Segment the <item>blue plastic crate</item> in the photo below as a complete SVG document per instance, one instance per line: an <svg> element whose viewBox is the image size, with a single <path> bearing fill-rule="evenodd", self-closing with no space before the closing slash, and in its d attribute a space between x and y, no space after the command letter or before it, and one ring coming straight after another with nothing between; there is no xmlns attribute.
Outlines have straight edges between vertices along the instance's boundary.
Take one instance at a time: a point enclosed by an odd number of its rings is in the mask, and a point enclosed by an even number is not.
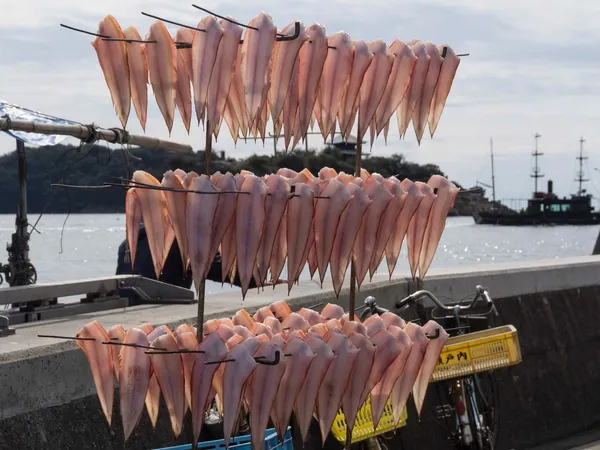
<svg viewBox="0 0 600 450"><path fill-rule="evenodd" d="M283 443L278 442L278 437L274 428L267 429L265 436L265 450L293 450L293 442L291 432L291 427L288 427ZM230 442L229 449L240 450L251 450L251 437L249 435L231 438ZM213 440L215 441L202 442L198 444L198 449L219 450L226 449L225 442L224 440ZM156 449L154 450L191 450L192 448L191 444Z"/></svg>

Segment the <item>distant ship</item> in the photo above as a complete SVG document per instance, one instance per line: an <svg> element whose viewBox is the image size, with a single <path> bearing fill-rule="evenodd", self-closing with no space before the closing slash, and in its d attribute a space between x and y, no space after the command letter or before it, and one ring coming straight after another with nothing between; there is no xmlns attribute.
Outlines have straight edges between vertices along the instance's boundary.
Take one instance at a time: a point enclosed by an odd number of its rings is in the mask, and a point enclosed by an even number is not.
<svg viewBox="0 0 600 450"><path fill-rule="evenodd" d="M578 157L580 169L576 180L579 184L578 192L569 198L560 198L553 193L553 181L548 179L547 192L537 191L538 179L544 177L540 172L538 164L538 157L542 155L538 150L537 142L540 135L535 134L536 143L534 152L535 164L531 177L535 179L535 189L532 198L528 200L527 208L519 212L513 211L509 212L503 211L474 211L472 215L476 224L514 226L551 225L595 225L600 224L600 212L596 212L591 204L592 195L586 194L586 190L582 188L584 182L588 181L583 177L583 160L588 158L583 156L583 138L580 139L580 153ZM493 157L493 148L492 151L492 186L494 198L493 205L497 204L495 200L495 191Z"/></svg>

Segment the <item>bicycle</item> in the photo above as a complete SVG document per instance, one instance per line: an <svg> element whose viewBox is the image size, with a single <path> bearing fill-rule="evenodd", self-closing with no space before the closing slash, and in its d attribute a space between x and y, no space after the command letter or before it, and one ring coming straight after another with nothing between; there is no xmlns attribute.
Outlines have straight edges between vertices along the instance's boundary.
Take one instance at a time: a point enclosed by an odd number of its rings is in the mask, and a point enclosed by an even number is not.
<svg viewBox="0 0 600 450"><path fill-rule="evenodd" d="M495 450L497 438L499 401L495 375L491 372L475 373L462 377L437 382L431 381L437 387L438 403L434 409L434 421L441 425L439 421L443 419L446 425L445 429L457 450ZM451 336L462 336L471 332L491 328L491 323L487 316L492 313L497 317L498 313L490 294L482 287L477 285L475 297L466 306L461 302L445 305L430 292L423 290L418 291L399 301L395 305L398 310L415 304L418 318L422 325L430 319L436 320ZM382 314L389 311L376 304L375 298L367 297L364 302L363 310L360 318L362 323L371 314ZM435 305L429 312L424 306L422 301L428 297ZM483 309L478 312L477 307L482 300L485 304ZM435 313L439 310L443 311L442 316Z"/></svg>

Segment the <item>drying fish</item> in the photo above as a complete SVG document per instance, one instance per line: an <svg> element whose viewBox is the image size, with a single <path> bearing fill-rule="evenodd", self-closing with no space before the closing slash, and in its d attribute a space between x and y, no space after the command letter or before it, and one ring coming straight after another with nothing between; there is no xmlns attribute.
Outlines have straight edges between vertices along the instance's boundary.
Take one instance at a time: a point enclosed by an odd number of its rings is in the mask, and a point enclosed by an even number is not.
<svg viewBox="0 0 600 450"><path fill-rule="evenodd" d="M192 382L192 373L195 360L195 353L182 353L181 356L184 373L184 383L186 403L186 410L191 409L192 401L192 394L191 390ZM196 335L193 331L186 331L176 335L176 342L180 350L196 351L198 346L198 341Z"/></svg>
<svg viewBox="0 0 600 450"><path fill-rule="evenodd" d="M417 182L415 183L424 195L424 197L420 204L411 221L407 233L407 237L408 257L411 270L411 275L414 279L418 267L421 250L430 212L437 195L433 191L432 187L424 183Z"/></svg>
<svg viewBox="0 0 600 450"><path fill-rule="evenodd" d="M212 262L210 258L213 244L212 235L212 231L215 215L219 200L219 195L212 195L208 193L220 191L213 184L208 176L203 175L193 179L190 189L201 192L207 192L208 194L187 193L186 216L186 222L187 238L190 260L195 287L199 289L200 282L205 276L209 269Z"/></svg>
<svg viewBox="0 0 600 450"><path fill-rule="evenodd" d="M223 425L225 445L228 447L235 423L239 417L239 413L243 391L246 382L256 368L257 364L253 357L260 343L254 338L250 338L234 346L230 351L228 357L232 361L225 364L223 376L223 398L224 410Z"/></svg>
<svg viewBox="0 0 600 450"><path fill-rule="evenodd" d="M148 59L145 44L137 42L131 42L127 44L127 58L129 74L131 95L134 107L142 129L145 131L147 116L148 92L147 88L149 75L148 70ZM141 41L141 37L135 27L131 26L123 31L123 38Z"/></svg>
<svg viewBox="0 0 600 450"><path fill-rule="evenodd" d="M337 180L331 179L319 195L329 198L323 199L317 199L316 204L314 218L314 239L320 279L322 285L331 256L334 243L340 222L340 218L351 198L351 194L348 188Z"/></svg>
<svg viewBox="0 0 600 450"><path fill-rule="evenodd" d="M237 326L241 326L245 327L250 330L253 328L255 321L245 309L239 309L233 317L232 322Z"/></svg>
<svg viewBox="0 0 600 450"><path fill-rule="evenodd" d="M277 301L271 304L270 308L276 318L283 320L285 320L288 316L292 314L292 311L288 304L282 300L281 301Z"/></svg>
<svg viewBox="0 0 600 450"><path fill-rule="evenodd" d="M291 331L300 330L306 333L311 326L305 318L297 313L291 313L283 320L282 325L282 329L288 329Z"/></svg>
<svg viewBox="0 0 600 450"><path fill-rule="evenodd" d="M143 411L144 407L145 399L149 384L152 367L149 356L145 354L145 348L127 346L123 346L120 352L119 388L120 394L120 410L122 418L125 442L126 442L137 424ZM148 341L145 333L141 330L137 328L130 328L125 335L123 341L126 344L130 344L142 346L148 346Z"/></svg>
<svg viewBox="0 0 600 450"><path fill-rule="evenodd" d="M111 342L123 342L126 332L122 325L116 325L107 330L107 334ZM120 371L119 366L119 353L118 347L112 350L113 362L113 366L116 379L119 380Z"/></svg>
<svg viewBox="0 0 600 450"><path fill-rule="evenodd" d="M275 122L279 119L284 107L286 98L291 90L292 77L296 68L296 61L301 47L308 38L304 25L300 22L300 32L298 38L291 41L276 42L273 49L271 72L271 86L268 93L268 98L272 120ZM289 35L294 33L295 29L295 22L290 24L281 30L281 35Z"/></svg>
<svg viewBox="0 0 600 450"><path fill-rule="evenodd" d="M257 322L261 322L261 323L268 317L274 317L274 315L270 308L270 306L266 306L262 307L254 314L253 319Z"/></svg>
<svg viewBox="0 0 600 450"><path fill-rule="evenodd" d="M290 187L280 175L269 175L266 179L266 184L268 195L265 201L265 221L258 253L257 258L255 279L258 285L262 285L266 279L269 266L278 231L287 206L290 194Z"/></svg>
<svg viewBox="0 0 600 450"><path fill-rule="evenodd" d="M430 211L427 225L419 258L419 276L422 280L427 272L432 261L443 232L448 214L452 208L459 190L457 187L446 178L438 175L433 175L428 181L428 185L437 190L437 196Z"/></svg>
<svg viewBox="0 0 600 450"><path fill-rule="evenodd" d="M435 321L431 320L422 327L427 336L434 336L439 329L439 337L429 340L419 372L413 387L413 396L418 414L420 416L428 385L438 362L440 354L445 344L449 337L448 333Z"/></svg>
<svg viewBox="0 0 600 450"><path fill-rule="evenodd" d="M391 325L387 330L393 335L400 346L400 351L398 355L385 371L380 381L375 386L371 392L371 408L373 420L373 430L377 428L387 402L392 392L393 387L403 372L413 344L408 335L401 329Z"/></svg>
<svg viewBox="0 0 600 450"><path fill-rule="evenodd" d="M341 133L346 141L348 140L353 126L360 101L359 95L365 74L375 56L364 41L352 41L354 46L352 67L347 88L343 95L338 114L338 119Z"/></svg>
<svg viewBox="0 0 600 450"><path fill-rule="evenodd" d="M284 128L284 143L286 151L288 150L295 130L297 125L299 98L299 89L298 85L299 67L298 57L296 59L293 66L288 92L284 102L282 123Z"/></svg>
<svg viewBox="0 0 600 450"><path fill-rule="evenodd" d="M292 286L302 270L304 253L305 253L308 245L309 236L311 232L314 212L314 195L309 185L297 183L292 186L294 186L294 196L288 201L287 224L288 270L288 292L291 291Z"/></svg>
<svg viewBox="0 0 600 450"><path fill-rule="evenodd" d="M212 226L211 243L211 251L208 259L209 263L213 261L220 245L225 238L227 232L231 225L235 220L235 211L237 199L235 194L224 194L215 196L218 197L217 205ZM226 192L237 191L237 186L233 175L227 171L215 184L220 191Z"/></svg>
<svg viewBox="0 0 600 450"><path fill-rule="evenodd" d="M352 430L354 427L357 413L362 405L361 401L364 388L369 378L375 354L375 347L365 335L355 333L349 336L350 342L360 351L360 363L355 365L354 369L350 375L348 384L342 400L342 408L348 429Z"/></svg>
<svg viewBox="0 0 600 450"><path fill-rule="evenodd" d="M405 332L411 340L413 344L409 355L405 365L405 369L394 385L391 396L391 402L394 418L394 423L399 424L402 412L415 383L423 360L428 343L428 339L422 327L410 322L403 328Z"/></svg>
<svg viewBox="0 0 600 450"><path fill-rule="evenodd" d="M440 119L457 70L461 59L457 57L453 49L448 46L438 46L440 52L446 47L446 54L443 60L437 84L430 107L428 119L430 133L432 138L436 130Z"/></svg>
<svg viewBox="0 0 600 450"><path fill-rule="evenodd" d="M374 274L377 270L383 259L386 246L392 234L396 228L398 223L398 219L404 206L407 194L399 183L391 180L384 180L383 185L393 196L381 217L379 227L376 232L376 243L369 269L371 281Z"/></svg>
<svg viewBox="0 0 600 450"><path fill-rule="evenodd" d="M172 243L172 237L170 243L168 236L171 229L165 194L162 191L150 189L142 189L136 191L135 195L139 203L141 210L147 236L148 236L148 243L152 257L156 277L158 280ZM154 186L161 186L157 179L146 172L138 170L133 173L132 182Z"/></svg>
<svg viewBox="0 0 600 450"><path fill-rule="evenodd" d="M410 85L411 77L417 58L412 50L403 42L397 39L390 45L389 50L394 56L392 68L385 89L385 93L381 100L376 112L376 133L377 137L388 123L389 124L390 118L400 105ZM387 141L387 132L385 135Z"/></svg>
<svg viewBox="0 0 600 450"><path fill-rule="evenodd" d="M110 427L111 422L114 396L114 370L112 352L112 346L102 344L109 341L109 337L104 328L96 321L92 321L84 326L77 334L76 337L81 338L91 338L95 340L76 340L77 345L84 353L88 361L93 377L97 393L103 412Z"/></svg>
<svg viewBox="0 0 600 450"><path fill-rule="evenodd" d="M315 325L319 323L323 323L323 318L320 314L315 311L311 309L305 308L303 308L298 311L298 314L304 318L309 324L311 326Z"/></svg>
<svg viewBox="0 0 600 450"><path fill-rule="evenodd" d="M180 435L185 411L185 393L184 374L181 355L178 353L164 355L154 354L150 354L153 369L168 410L171 422L172 429L176 438ZM160 348L170 352L177 352L179 349L176 341L172 333L169 332L158 337L151 342L150 346L156 348Z"/></svg>
<svg viewBox="0 0 600 450"><path fill-rule="evenodd" d="M322 135L325 140L333 133L337 113L340 107L342 97L347 88L350 78L353 60L353 45L349 36L343 32L338 32L328 37L327 42L329 46L335 47L335 51L328 51L326 57L323 67L319 84L318 99L320 114L317 118Z"/></svg>
<svg viewBox="0 0 600 450"><path fill-rule="evenodd" d="M186 267L189 256L187 240L186 221L186 208L187 194L183 192L164 191L165 200L170 219L181 255L183 267ZM161 185L166 188L183 190L183 186L173 171L168 170L164 175Z"/></svg>
<svg viewBox="0 0 600 450"><path fill-rule="evenodd" d="M380 226L381 218L393 197L391 193L379 182L375 179L370 177L366 180L363 188L372 201L362 219L362 223L353 248L353 258L356 269L356 278L358 287L360 287L369 268L370 262L375 251L377 232Z"/></svg>
<svg viewBox="0 0 600 450"><path fill-rule="evenodd" d="M415 108L421 97L429 65L430 58L423 44L418 41L408 45L417 58L411 79L409 89L404 98L397 111L397 118L400 137L404 136L414 112Z"/></svg>
<svg viewBox="0 0 600 450"><path fill-rule="evenodd" d="M248 192L248 195L238 195L236 209L236 234L237 264L240 276L240 281L242 289L242 297L245 297L253 272L254 267L257 257L265 220L265 202L267 194L267 188L264 182L259 178L253 175L247 175L244 180L239 190L242 192Z"/></svg>
<svg viewBox="0 0 600 450"><path fill-rule="evenodd" d="M286 368L286 361L283 361L283 355L281 349L271 342L265 342L260 345L254 356L269 361L274 361L278 356L280 359L279 363L274 366L266 365L259 365L253 372L249 389L251 391L250 414L250 427L252 431L252 447L255 449L264 449L264 444L265 432L267 428L270 414L278 392L280 384Z"/></svg>
<svg viewBox="0 0 600 450"><path fill-rule="evenodd" d="M125 129L130 111L131 99L130 77L128 65L126 42L112 42L103 40L100 36L91 43L95 50L108 87L111 94L112 102L123 128ZM124 39L124 35L117 21L113 16L107 15L99 24L97 34L108 37Z"/></svg>
<svg viewBox="0 0 600 450"><path fill-rule="evenodd" d="M300 133L294 136L294 143L292 149L300 139L306 135L317 96L317 92L324 64L328 52L326 32L324 27L318 24L313 24L306 30L311 42L305 42L300 50L298 58L298 86L299 100L297 122L295 127Z"/></svg>
<svg viewBox="0 0 600 450"><path fill-rule="evenodd" d="M207 335L197 349L205 352L194 354L195 361L193 367L191 382L191 387L192 399L191 403L193 434L193 442L196 443L200 435L209 401L213 377L220 365L216 364L204 364L208 362L222 361L226 358L228 351L224 342L216 331Z"/></svg>
<svg viewBox="0 0 600 450"><path fill-rule="evenodd" d="M391 234L386 245L385 252L390 278L391 279L393 273L400 253L402 244L412 218L417 210L421 202L425 196L416 184L406 178L401 184L402 188L407 192L405 202L394 229Z"/></svg>
<svg viewBox="0 0 600 450"><path fill-rule="evenodd" d="M360 90L360 99L357 141L361 141L375 116L377 108L385 91L386 86L392 67L394 58L382 40L377 40L369 43L368 48L375 55L365 74ZM373 144L374 137L372 133L371 138L371 148Z"/></svg>
<svg viewBox="0 0 600 450"><path fill-rule="evenodd" d="M365 320L364 324L367 330L367 334L369 338L375 336L379 331L387 329L387 325L379 315L372 315L366 320Z"/></svg>
<svg viewBox="0 0 600 450"><path fill-rule="evenodd" d="M249 26L256 28L246 30L242 47L241 74L245 92L245 101L248 117L248 123L251 128L260 112L266 94L264 89L267 89L269 68L272 50L275 43L277 29L269 15L262 12L250 21Z"/></svg>
<svg viewBox="0 0 600 450"><path fill-rule="evenodd" d="M419 146L427 124L430 107L438 81L442 65L443 59L437 47L432 42L428 42L423 45L429 57L429 65L422 92L413 113L412 120Z"/></svg>
<svg viewBox="0 0 600 450"><path fill-rule="evenodd" d="M353 322L348 320L342 323L342 333L349 337L353 334L357 333L362 335L367 336L367 330L364 324L360 323L356 318Z"/></svg>
<svg viewBox="0 0 600 450"><path fill-rule="evenodd" d="M335 319L340 319L344 316L344 311L342 307L334 304L328 303L321 312L321 314L326 320Z"/></svg>
<svg viewBox="0 0 600 450"><path fill-rule="evenodd" d="M243 326L238 326L233 327L232 331L237 334L241 336L245 339L249 338L250 337L255 337L255 334L249 329Z"/></svg>
<svg viewBox="0 0 600 450"><path fill-rule="evenodd" d="M203 32L196 32L192 43L193 73L192 81L194 93L194 102L198 123L203 122L205 117L209 87L215 64L217 57L217 53L223 34L223 29L219 24L214 16L210 15L203 18L198 24L197 28L205 31Z"/></svg>
<svg viewBox="0 0 600 450"><path fill-rule="evenodd" d="M132 188L127 191L126 196L126 230L128 246L130 252L132 269L134 268L136 254L139 235L139 231L142 218L142 211L140 202L135 188Z"/></svg>
<svg viewBox="0 0 600 450"><path fill-rule="evenodd" d="M264 320L264 324L270 328L272 330L273 334L277 334L282 332L281 322L277 319L274 317L268 317Z"/></svg>
<svg viewBox="0 0 600 450"><path fill-rule="evenodd" d="M270 340L272 338L274 333L273 332L270 327L259 322L258 322L254 324L252 331L257 337L262 334L266 335Z"/></svg>
<svg viewBox="0 0 600 450"><path fill-rule="evenodd" d="M223 30L222 38L220 40L208 88L207 107L207 116L208 120L207 133L216 135L215 129L221 122L223 116L235 69L240 39L242 35L242 27L227 20L222 20L218 22Z"/></svg>
<svg viewBox="0 0 600 450"><path fill-rule="evenodd" d="M235 262L237 246L236 241L237 238L236 233L236 220L234 215L221 241L220 247L222 271L222 282L224 283L227 276L229 276L231 271L235 269ZM235 190L239 191L244 178L238 174L234 176L235 186ZM229 280L233 283L235 276L231 275ZM236 203L237 208L237 198L234 196Z"/></svg>
<svg viewBox="0 0 600 450"><path fill-rule="evenodd" d="M148 389L145 400L146 409L150 418L153 429L156 427L160 404L160 387L158 383L156 375L152 368ZM149 343L158 337L170 332L169 328L165 325L163 325L152 330L147 333L147 339Z"/></svg>
<svg viewBox="0 0 600 450"><path fill-rule="evenodd" d="M192 109L192 99L190 85L192 77L192 72L193 68L192 61L192 53L191 49L177 49L176 62L177 79L176 88L176 105L188 134L190 130ZM194 37L194 31L184 28L178 28L176 36L176 42L192 42Z"/></svg>
<svg viewBox="0 0 600 450"><path fill-rule="evenodd" d="M353 371L359 350L353 345L351 341L342 334L330 331L323 339L329 345L336 357L330 365L319 389L317 404L317 412L323 445L329 433L331 427L339 408L351 374Z"/></svg>
<svg viewBox="0 0 600 450"><path fill-rule="evenodd" d="M390 326L395 326L400 328L404 328L406 326L406 322L399 316L398 315L391 312L385 312L384 314L380 315L381 319L383 320L387 330Z"/></svg>
<svg viewBox="0 0 600 450"><path fill-rule="evenodd" d="M165 25L162 21L158 20L151 25L148 35L145 40L155 40L157 44L152 44L146 47L148 54L150 81L159 108L164 119L170 134L173 127L176 94L177 74L176 70L177 64L176 48L174 42Z"/></svg>

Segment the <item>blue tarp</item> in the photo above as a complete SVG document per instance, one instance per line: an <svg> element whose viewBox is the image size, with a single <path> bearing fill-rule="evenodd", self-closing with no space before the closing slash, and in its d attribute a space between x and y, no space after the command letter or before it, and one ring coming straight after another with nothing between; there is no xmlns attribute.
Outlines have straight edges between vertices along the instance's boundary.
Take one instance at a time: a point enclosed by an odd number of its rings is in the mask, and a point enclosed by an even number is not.
<svg viewBox="0 0 600 450"><path fill-rule="evenodd" d="M48 115L21 107L0 99L0 117L7 116L15 120L24 120L36 122L72 125L81 125L77 122L70 121ZM28 144L38 146L54 145L63 141L69 137L64 135L46 135L35 133L30 133L8 130L7 134Z"/></svg>

